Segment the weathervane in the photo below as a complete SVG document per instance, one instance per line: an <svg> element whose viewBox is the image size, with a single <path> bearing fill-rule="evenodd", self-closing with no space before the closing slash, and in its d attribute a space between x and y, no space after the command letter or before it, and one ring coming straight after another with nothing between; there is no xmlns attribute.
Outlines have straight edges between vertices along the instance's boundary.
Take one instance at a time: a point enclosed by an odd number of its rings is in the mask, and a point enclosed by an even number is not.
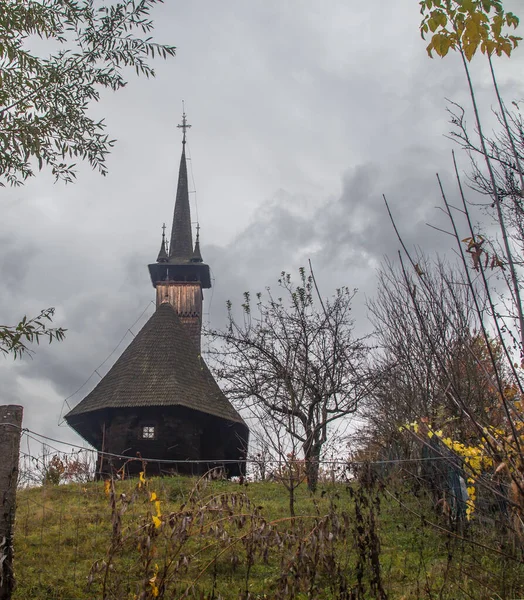
<svg viewBox="0 0 524 600"><path fill-rule="evenodd" d="M191 126L190 124L187 124L187 120L185 110L184 101L183 103L183 111L182 124L177 125L177 127L182 129L183 131L183 139L182 143L185 144L186 142L186 130L192 127Z"/></svg>

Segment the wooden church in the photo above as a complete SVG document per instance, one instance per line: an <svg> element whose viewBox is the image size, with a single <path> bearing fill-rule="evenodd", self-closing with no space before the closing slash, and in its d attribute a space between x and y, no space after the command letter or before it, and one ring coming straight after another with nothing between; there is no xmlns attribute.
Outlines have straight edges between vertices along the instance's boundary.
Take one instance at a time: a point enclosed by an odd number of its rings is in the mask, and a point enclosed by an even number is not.
<svg viewBox="0 0 524 600"><path fill-rule="evenodd" d="M180 128L183 132L182 151L172 229L168 245L164 233L156 262L149 265L151 280L156 290L156 311L95 388L65 416L66 422L99 452L99 477L124 468L127 474L136 474L143 469L138 457L146 458L148 474L201 474L213 468L222 467L229 476L244 474L249 431L243 420L222 392L201 356L201 338L203 289L211 287L209 266L202 261L198 233L193 247L185 150L187 125L185 112Z"/></svg>

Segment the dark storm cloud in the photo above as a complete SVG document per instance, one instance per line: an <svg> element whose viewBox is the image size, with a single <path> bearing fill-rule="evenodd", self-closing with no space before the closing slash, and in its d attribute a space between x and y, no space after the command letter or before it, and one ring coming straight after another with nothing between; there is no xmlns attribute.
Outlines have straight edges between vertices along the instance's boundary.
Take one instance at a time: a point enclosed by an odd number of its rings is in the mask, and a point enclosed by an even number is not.
<svg viewBox="0 0 524 600"><path fill-rule="evenodd" d="M382 196L386 196L398 228L408 246L420 244L426 246L430 252L439 242L428 229L426 223L440 220L435 208L439 201L439 195L435 173L437 169L436 164L439 155L419 148L407 148L397 161L386 168L379 164L366 164L351 170L344 178L344 189L342 197L332 213L326 215L330 235L325 238L324 252L336 251L336 245L352 246L353 258L367 259L373 262L396 251L399 245ZM449 179L446 171L439 173L444 180Z"/></svg>
<svg viewBox="0 0 524 600"><path fill-rule="evenodd" d="M387 212L383 197L385 193L403 241L410 251L453 256L449 237L428 225L449 230L449 225L441 210L442 201L436 175L438 171L449 200L458 205L457 187L451 173L451 154L416 146L408 147L388 164L366 163L347 170L343 177L341 195L314 200L280 192L255 215L252 222L226 247L212 247L207 250L216 280L211 303L209 293L206 302L213 327L224 327L226 318L225 300L232 300L238 309L243 300L243 291L264 292L267 285L275 289L281 271L287 271L296 276L299 266L307 266L310 258L323 295L330 296L341 284L360 290L353 303L359 334L369 330L365 302L374 292L377 270L384 257L395 260L401 246Z"/></svg>
<svg viewBox="0 0 524 600"><path fill-rule="evenodd" d="M301 210L306 199L280 196L258 213L251 224L228 246L225 261L235 260L237 272L255 274L265 282L267 272L279 262L283 270L295 267L308 258L315 258L323 269L335 268L339 265L349 266L357 260L374 264L384 256L395 252L399 246L383 200L383 193L387 196L398 227L403 233L406 244L425 246L430 251L441 244L441 237L428 229L427 223L440 224L441 217L435 207L440 201L432 154L419 149L407 150L395 164L386 169L378 164L368 163L348 170L343 179L343 190L340 196L317 200L315 210ZM449 173L445 171L440 174L445 183L450 181Z"/></svg>

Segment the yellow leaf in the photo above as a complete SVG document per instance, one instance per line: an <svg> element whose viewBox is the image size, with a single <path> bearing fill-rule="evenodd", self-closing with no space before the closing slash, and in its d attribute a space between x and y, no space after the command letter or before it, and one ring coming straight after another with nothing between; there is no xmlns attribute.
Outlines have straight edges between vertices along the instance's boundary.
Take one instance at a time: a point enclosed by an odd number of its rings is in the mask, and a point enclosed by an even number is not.
<svg viewBox="0 0 524 600"><path fill-rule="evenodd" d="M433 16L434 18L438 23L440 25L445 28L447 24L447 18L445 13L441 11L435 11L435 13Z"/></svg>
<svg viewBox="0 0 524 600"><path fill-rule="evenodd" d="M474 55L478 46L478 42L471 42L463 45L464 53L465 56L468 62L470 62Z"/></svg>
<svg viewBox="0 0 524 600"><path fill-rule="evenodd" d="M139 473L139 479L141 483L145 483L146 481L145 476L145 472L143 471Z"/></svg>
<svg viewBox="0 0 524 600"><path fill-rule="evenodd" d="M492 40L486 39L482 44L481 51L490 55L494 52L496 45Z"/></svg>
<svg viewBox="0 0 524 600"><path fill-rule="evenodd" d="M151 492L150 497L150 501L152 502L156 500L157 500L157 496L155 492Z"/></svg>
<svg viewBox="0 0 524 600"><path fill-rule="evenodd" d="M161 521L158 517L153 515L152 518L154 524L156 528L158 528L160 527L162 522Z"/></svg>
<svg viewBox="0 0 524 600"><path fill-rule="evenodd" d="M442 34L435 34L432 38L432 44L433 48L441 58L442 57L446 56L452 46L452 42L449 36Z"/></svg>
<svg viewBox="0 0 524 600"><path fill-rule="evenodd" d="M506 21L508 26L512 26L515 28L518 26L519 22L519 18L514 15L513 13L509 12L507 13L506 14Z"/></svg>
<svg viewBox="0 0 524 600"><path fill-rule="evenodd" d="M464 37L475 39L480 36L479 26L478 25L474 18L468 18L465 23Z"/></svg>
<svg viewBox="0 0 524 600"><path fill-rule="evenodd" d="M104 491L106 495L109 495L110 491L110 484L111 486L110 480L105 480L104 483Z"/></svg>
<svg viewBox="0 0 524 600"><path fill-rule="evenodd" d="M503 20L501 16L498 15L493 18L492 22L491 27L492 32L495 38L496 39L500 38L503 24Z"/></svg>
<svg viewBox="0 0 524 600"><path fill-rule="evenodd" d="M159 596L159 589L157 585L156 584L156 577L157 579L156 572L153 577L149 579L149 581L151 588L152 596L156 598L157 597Z"/></svg>
<svg viewBox="0 0 524 600"><path fill-rule="evenodd" d="M439 56L442 56L441 50L441 46L443 37L441 34L436 34L432 36L431 42L431 46Z"/></svg>
<svg viewBox="0 0 524 600"><path fill-rule="evenodd" d="M155 505L157 516L158 517L162 516L161 515L160 505L160 501L158 500L155 501Z"/></svg>

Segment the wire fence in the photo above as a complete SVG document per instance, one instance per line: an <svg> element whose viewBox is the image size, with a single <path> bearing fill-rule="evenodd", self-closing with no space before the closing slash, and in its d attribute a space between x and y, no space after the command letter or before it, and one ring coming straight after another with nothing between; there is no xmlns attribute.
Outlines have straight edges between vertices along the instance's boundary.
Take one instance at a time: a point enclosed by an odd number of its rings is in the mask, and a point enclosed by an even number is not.
<svg viewBox="0 0 524 600"><path fill-rule="evenodd" d="M271 454L252 454L242 458L228 459L212 457L196 459L173 459L144 456L133 456L102 451L63 440L24 428L21 437L21 456L19 486L42 485L51 476L56 483L57 478L63 482L76 480L85 482L108 477L107 471L100 470L104 460L113 460L126 465L133 461L146 471L148 465L161 465L165 475L173 474L178 471L198 475L207 472L210 478L224 477L230 465L241 465L240 470L247 481L274 479L285 469L305 470L305 460L291 454L275 456ZM353 479L359 468L365 465L385 469L396 466L412 466L433 463L440 463L457 469L454 457L447 454L432 453L433 455L376 459L376 457L359 452L358 457L348 455L344 458L323 458L318 461L318 470L321 478L339 482ZM115 469L114 474L119 478L126 478L126 471ZM55 473L57 469L62 473Z"/></svg>

